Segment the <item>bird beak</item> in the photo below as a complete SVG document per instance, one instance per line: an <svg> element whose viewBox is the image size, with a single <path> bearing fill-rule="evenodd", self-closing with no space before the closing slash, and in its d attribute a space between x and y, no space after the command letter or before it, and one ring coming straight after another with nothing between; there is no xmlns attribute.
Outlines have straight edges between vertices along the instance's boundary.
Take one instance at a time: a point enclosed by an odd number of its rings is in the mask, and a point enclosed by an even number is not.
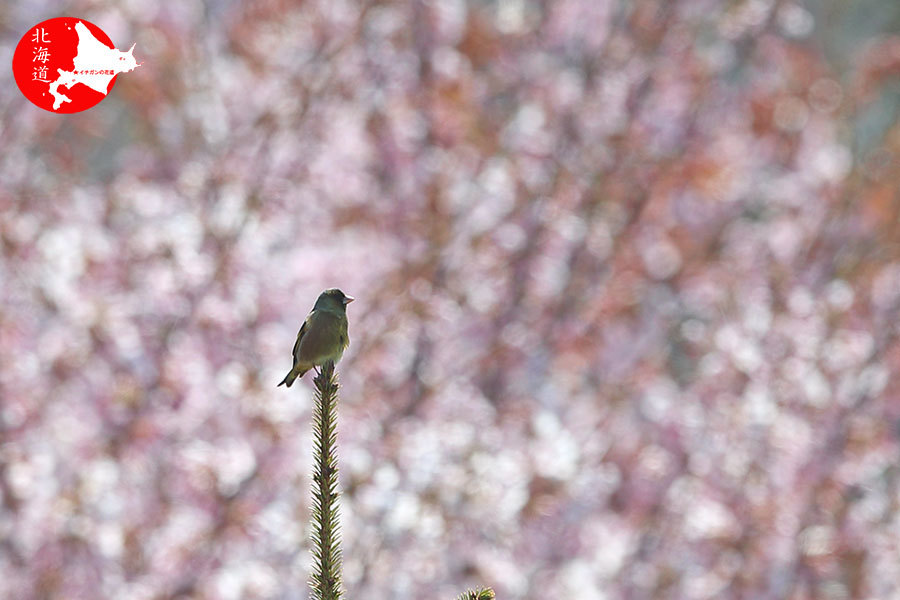
<svg viewBox="0 0 900 600"><path fill-rule="evenodd" d="M344 301L343 299L344 305L350 304L349 303L354 301L355 297L345 296Z"/></svg>

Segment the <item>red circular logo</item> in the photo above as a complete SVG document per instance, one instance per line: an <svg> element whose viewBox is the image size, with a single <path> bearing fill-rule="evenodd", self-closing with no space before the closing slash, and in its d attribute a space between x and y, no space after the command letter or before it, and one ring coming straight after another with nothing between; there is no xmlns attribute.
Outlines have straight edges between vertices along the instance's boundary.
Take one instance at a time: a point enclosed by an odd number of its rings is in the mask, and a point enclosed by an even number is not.
<svg viewBox="0 0 900 600"><path fill-rule="evenodd" d="M140 65L133 57L134 44L126 53L116 49L110 39L98 26L83 19L61 17L44 21L30 28L17 44L12 63L14 77L20 90L36 106L55 113L74 113L88 109L100 102L112 88L119 73L130 71Z"/></svg>

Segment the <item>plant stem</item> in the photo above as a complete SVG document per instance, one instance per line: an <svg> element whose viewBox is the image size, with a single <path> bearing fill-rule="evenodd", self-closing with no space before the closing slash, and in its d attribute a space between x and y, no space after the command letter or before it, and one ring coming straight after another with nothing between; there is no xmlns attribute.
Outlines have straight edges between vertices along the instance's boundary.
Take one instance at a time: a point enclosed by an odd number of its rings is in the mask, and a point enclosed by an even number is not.
<svg viewBox="0 0 900 600"><path fill-rule="evenodd" d="M311 580L314 598L318 600L339 600L341 596L341 556L339 532L339 509L338 472L336 456L336 410L338 385L332 362L324 364L314 380L316 391L313 417L314 439L314 469L312 491L313 497L312 520L312 550L314 562Z"/></svg>

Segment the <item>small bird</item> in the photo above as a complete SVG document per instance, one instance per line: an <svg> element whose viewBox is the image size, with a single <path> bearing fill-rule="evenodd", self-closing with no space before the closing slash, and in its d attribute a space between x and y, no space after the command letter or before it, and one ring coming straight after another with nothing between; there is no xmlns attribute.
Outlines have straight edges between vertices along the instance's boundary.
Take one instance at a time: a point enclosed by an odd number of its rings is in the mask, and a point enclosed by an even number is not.
<svg viewBox="0 0 900 600"><path fill-rule="evenodd" d="M340 360L344 350L349 345L348 324L345 307L355 299L345 295L340 289L332 288L324 291L320 294L312 310L306 318L298 333L293 349L293 365L291 370L277 386L284 384L289 388L297 377L301 377L310 369L330 361L335 363Z"/></svg>

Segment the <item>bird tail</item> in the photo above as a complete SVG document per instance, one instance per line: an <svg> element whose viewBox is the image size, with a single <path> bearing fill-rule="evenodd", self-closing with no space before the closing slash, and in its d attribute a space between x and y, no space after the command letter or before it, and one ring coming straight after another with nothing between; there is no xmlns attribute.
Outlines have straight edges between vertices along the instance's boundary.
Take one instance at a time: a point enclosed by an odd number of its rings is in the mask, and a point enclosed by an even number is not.
<svg viewBox="0 0 900 600"><path fill-rule="evenodd" d="M302 377L308 369L304 369L299 371L292 369L285 377L276 387L283 385L286 385L289 389L297 377Z"/></svg>
<svg viewBox="0 0 900 600"><path fill-rule="evenodd" d="M290 387L294 381L296 377L292 369L276 387L283 385L287 385L285 386Z"/></svg>

